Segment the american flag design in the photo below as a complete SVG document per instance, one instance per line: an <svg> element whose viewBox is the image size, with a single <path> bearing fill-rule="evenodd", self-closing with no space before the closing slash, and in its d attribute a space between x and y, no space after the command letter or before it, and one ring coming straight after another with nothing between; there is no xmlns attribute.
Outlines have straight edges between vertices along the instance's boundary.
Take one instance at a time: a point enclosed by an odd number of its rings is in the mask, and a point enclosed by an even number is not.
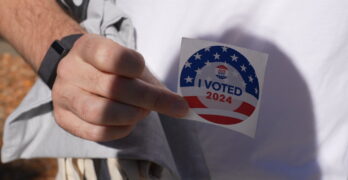
<svg viewBox="0 0 348 180"><path fill-rule="evenodd" d="M192 110L202 118L213 123L225 125L230 125L240 123L249 118L253 113L256 107L259 97L260 90L257 76L253 67L245 56L244 56L236 50L229 47L221 46L211 46L202 49L194 53L184 64L181 70L179 85L182 94Z"/></svg>

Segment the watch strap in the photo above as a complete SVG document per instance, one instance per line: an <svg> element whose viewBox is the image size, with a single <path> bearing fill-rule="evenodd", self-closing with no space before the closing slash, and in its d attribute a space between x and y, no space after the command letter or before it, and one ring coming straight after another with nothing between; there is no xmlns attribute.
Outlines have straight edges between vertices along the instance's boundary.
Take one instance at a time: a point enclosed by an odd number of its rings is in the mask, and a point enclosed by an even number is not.
<svg viewBox="0 0 348 180"><path fill-rule="evenodd" d="M77 40L84 34L74 34L65 37L60 41L56 40L53 42L48 50L41 63L38 73L39 76L45 83L50 89L52 89L54 82L56 78L58 65L61 59L63 59L68 53L73 46L76 40Z"/></svg>

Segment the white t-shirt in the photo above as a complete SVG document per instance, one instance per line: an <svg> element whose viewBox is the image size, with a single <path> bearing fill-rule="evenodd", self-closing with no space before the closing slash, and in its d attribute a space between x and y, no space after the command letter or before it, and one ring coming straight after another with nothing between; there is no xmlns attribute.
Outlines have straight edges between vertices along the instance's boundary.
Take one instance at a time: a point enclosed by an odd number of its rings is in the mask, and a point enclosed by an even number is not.
<svg viewBox="0 0 348 180"><path fill-rule="evenodd" d="M131 135L123 139L105 143L97 143L78 138L61 129L55 122L52 113L50 90L39 80L17 109L6 122L2 152L2 161L9 161L19 158L46 157L68 157L101 158L114 157L151 160L179 173L182 179L215 179L219 180L240 179L255 179L278 180L282 179L301 180L346 180L348 176L348 96L345 90L348 89L348 43L347 39L348 33L348 1L341 0L326 1L322 0L284 1L268 0L218 0L214 1L202 0L170 0L164 1L156 0L144 1L126 0L112 1L89 0L87 19L81 24L90 32L100 34L133 48L132 27L127 19L122 25L121 32L112 25L124 17L120 9L126 12L133 22L137 36L137 49L144 55L147 65L153 73L171 89L176 90L181 37L210 40L239 46L264 52L269 54L264 83L258 123L254 139L234 131L207 124L192 121L159 116L155 112L139 123Z"/></svg>
<svg viewBox="0 0 348 180"><path fill-rule="evenodd" d="M215 1L207 0L169 0L165 1L159 0L144 1L128 0L120 0L118 4L125 13L129 15L135 27L137 35L137 50L144 55L147 65L153 73L171 89L176 92L181 37L184 37L215 41L240 46L270 54L266 71L258 124L254 139L230 130L203 124L196 125L189 121L187 130L195 131L200 142L204 157L212 179L309 179L344 180L348 178L348 93L348 16L348 1L340 0L327 1L323 0L306 0L302 1L286 0L282 1L270 0L259 1L255 0L219 0Z"/></svg>

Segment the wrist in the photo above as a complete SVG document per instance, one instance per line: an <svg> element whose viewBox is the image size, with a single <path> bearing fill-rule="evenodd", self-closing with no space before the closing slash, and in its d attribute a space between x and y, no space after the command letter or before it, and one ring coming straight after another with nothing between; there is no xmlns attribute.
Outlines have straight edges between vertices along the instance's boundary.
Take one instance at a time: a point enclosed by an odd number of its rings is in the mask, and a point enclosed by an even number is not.
<svg viewBox="0 0 348 180"><path fill-rule="evenodd" d="M0 35L13 46L22 56L33 69L37 72L40 66L42 60L50 45L55 39L59 39L70 34L85 33L84 29L81 28L80 25L64 12L54 0L37 0L33 1L13 0L0 0Z"/></svg>
<svg viewBox="0 0 348 180"><path fill-rule="evenodd" d="M33 68L36 72L38 72L43 60L44 59L46 54L51 47L52 43L56 41L60 41L66 37L71 35L74 34L84 34L86 33L79 25L74 22L70 22L73 23L64 30L66 31L61 30L61 29L57 31L52 33L50 37L46 37L42 39L42 42L38 42L42 45L38 46L41 48L31 49L27 49L33 52L33 55L29 60L32 64Z"/></svg>
<svg viewBox="0 0 348 180"><path fill-rule="evenodd" d="M39 77L41 78L50 89L52 89L56 76L57 68L60 61L67 55L74 44L83 34L74 34L63 37L60 41L56 40L52 43L41 62L38 72Z"/></svg>

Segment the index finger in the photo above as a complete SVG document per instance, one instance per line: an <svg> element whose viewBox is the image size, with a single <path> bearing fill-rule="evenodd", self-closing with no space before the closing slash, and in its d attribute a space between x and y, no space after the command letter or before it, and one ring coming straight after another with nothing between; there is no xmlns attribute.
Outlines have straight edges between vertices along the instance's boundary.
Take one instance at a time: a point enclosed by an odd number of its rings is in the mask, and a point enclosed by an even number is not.
<svg viewBox="0 0 348 180"><path fill-rule="evenodd" d="M121 102L125 104L133 105L144 109L151 110L174 117L182 117L186 114L188 110L188 106L185 100L180 96L161 86L160 86L146 82L138 78L128 78L109 74L99 75L99 78L91 78L95 80L90 83L85 83L80 87L83 89L89 89L90 93L96 94L105 98L113 100L117 102ZM99 72L95 72L96 74Z"/></svg>

